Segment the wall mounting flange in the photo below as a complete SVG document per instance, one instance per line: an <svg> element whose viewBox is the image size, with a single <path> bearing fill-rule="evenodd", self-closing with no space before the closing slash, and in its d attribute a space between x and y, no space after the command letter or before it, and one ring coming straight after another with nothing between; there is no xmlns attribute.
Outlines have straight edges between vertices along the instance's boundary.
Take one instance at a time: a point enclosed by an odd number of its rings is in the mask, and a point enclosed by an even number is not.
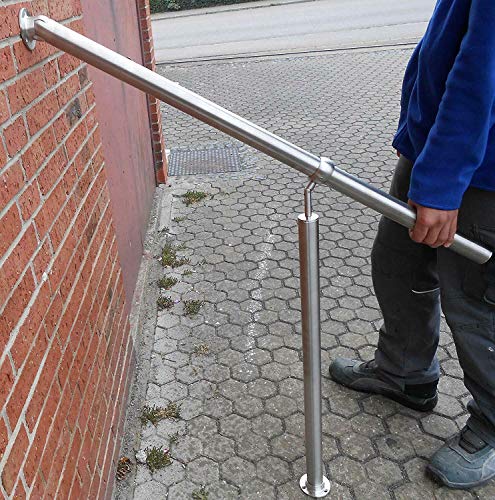
<svg viewBox="0 0 495 500"><path fill-rule="evenodd" d="M36 45L35 33L34 18L31 16L26 8L22 8L19 12L19 21L21 37L24 43L29 50L33 51Z"/></svg>

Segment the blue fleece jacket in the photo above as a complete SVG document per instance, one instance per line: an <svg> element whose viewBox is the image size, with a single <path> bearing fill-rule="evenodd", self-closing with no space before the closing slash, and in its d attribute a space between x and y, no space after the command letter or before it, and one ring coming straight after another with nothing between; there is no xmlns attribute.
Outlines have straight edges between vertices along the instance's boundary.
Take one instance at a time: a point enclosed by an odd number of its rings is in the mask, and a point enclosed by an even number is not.
<svg viewBox="0 0 495 500"><path fill-rule="evenodd" d="M491 191L495 190L495 0L438 0L434 13L424 36L414 52L407 68L403 84L399 125L393 144L396 149L414 163L409 194L410 199L424 206L440 209L458 209L464 193L469 186Z"/></svg>

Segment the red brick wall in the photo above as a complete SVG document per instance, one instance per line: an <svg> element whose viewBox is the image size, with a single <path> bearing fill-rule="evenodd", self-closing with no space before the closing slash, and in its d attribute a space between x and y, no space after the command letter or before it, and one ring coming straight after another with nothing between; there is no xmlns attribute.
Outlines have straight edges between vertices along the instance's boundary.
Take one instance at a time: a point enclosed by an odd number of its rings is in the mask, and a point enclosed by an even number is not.
<svg viewBox="0 0 495 500"><path fill-rule="evenodd" d="M18 10L27 6L32 13L42 13L68 24L73 29L82 31L82 14L79 0L33 0L0 6L0 438L0 497L25 498L106 498L110 493L124 406L133 357L124 293L92 89L85 65L39 41L33 54L25 48L18 35Z"/></svg>
<svg viewBox="0 0 495 500"><path fill-rule="evenodd" d="M162 123L160 102L154 97L148 95L148 100L150 119L152 130L152 143L154 158L156 177L158 183L162 183L166 182L167 174L167 163L162 128ZM138 12L140 23L144 65L155 72L156 64L152 32L150 8L150 4L149 0L137 0Z"/></svg>

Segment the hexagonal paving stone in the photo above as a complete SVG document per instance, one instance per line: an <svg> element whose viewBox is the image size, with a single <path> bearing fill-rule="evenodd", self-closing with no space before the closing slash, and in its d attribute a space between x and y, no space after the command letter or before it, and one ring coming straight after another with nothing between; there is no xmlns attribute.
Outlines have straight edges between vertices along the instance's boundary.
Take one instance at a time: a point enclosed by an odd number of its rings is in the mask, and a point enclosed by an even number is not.
<svg viewBox="0 0 495 500"><path fill-rule="evenodd" d="M188 429L188 433L201 439L205 439L210 438L218 433L217 422L213 419L209 417L205 416L200 416L193 419L189 422Z"/></svg>
<svg viewBox="0 0 495 500"><path fill-rule="evenodd" d="M281 434L283 429L282 422L280 419L268 414L262 414L254 419L252 422L252 429L254 433L265 437L270 439L271 438Z"/></svg>
<svg viewBox="0 0 495 500"><path fill-rule="evenodd" d="M278 417L282 418L287 417L297 411L297 404L290 398L286 396L279 395L269 399L266 402L266 411L272 415Z"/></svg>
<svg viewBox="0 0 495 500"><path fill-rule="evenodd" d="M170 486L179 482L183 480L186 476L186 472L184 468L181 463L177 461L173 461L171 465L165 467L153 473L153 479L165 485L166 486Z"/></svg>
<svg viewBox="0 0 495 500"><path fill-rule="evenodd" d="M345 457L338 457L330 462L328 466L331 476L331 480L336 480L341 483L355 486L366 481L368 479L363 465L355 460Z"/></svg>
<svg viewBox="0 0 495 500"><path fill-rule="evenodd" d="M217 435L211 439L204 442L203 452L205 456L217 462L221 462L234 455L235 453L234 444L233 440L221 435Z"/></svg>
<svg viewBox="0 0 495 500"><path fill-rule="evenodd" d="M458 431L457 427L453 421L439 415L431 414L423 418L421 422L425 431L439 438L446 439L454 434Z"/></svg>
<svg viewBox="0 0 495 500"><path fill-rule="evenodd" d="M218 419L225 416L230 415L232 412L233 405L231 401L215 393L213 397L207 400L204 404L204 409L203 411L205 415Z"/></svg>
<svg viewBox="0 0 495 500"><path fill-rule="evenodd" d="M305 454L304 440L299 437L286 433L271 440L270 444L274 455L287 461L292 462L301 457Z"/></svg>
<svg viewBox="0 0 495 500"><path fill-rule="evenodd" d="M277 390L276 385L271 381L262 378L258 378L248 384L248 392L252 395L264 399L274 395Z"/></svg>
<svg viewBox="0 0 495 500"><path fill-rule="evenodd" d="M167 498L168 492L167 487L157 481L148 481L137 486L134 492L133 498L136 500L152 500L158 498Z"/></svg>
<svg viewBox="0 0 495 500"><path fill-rule="evenodd" d="M297 351L292 349L289 349L285 347L282 347L274 351L273 355L276 362L286 365L290 365L296 363L300 361L299 355Z"/></svg>
<svg viewBox="0 0 495 500"><path fill-rule="evenodd" d="M167 498L181 500L191 500L193 491L198 489L197 485L192 482L188 480L184 480L174 485L169 488L169 496L162 498ZM160 497L159 495L148 499L149 500L155 500Z"/></svg>
<svg viewBox="0 0 495 500"><path fill-rule="evenodd" d="M268 456L257 463L256 469L257 477L269 484L276 485L284 484L290 476L289 466L287 462L277 457Z"/></svg>
<svg viewBox="0 0 495 500"><path fill-rule="evenodd" d="M256 475L256 470L253 464L239 457L232 457L220 465L221 474L224 479L234 484L239 484L246 483L254 479Z"/></svg>
<svg viewBox="0 0 495 500"><path fill-rule="evenodd" d="M368 437L352 432L351 433L342 435L339 440L343 452L350 457L360 461L367 461L376 454L371 441Z"/></svg>
<svg viewBox="0 0 495 500"><path fill-rule="evenodd" d="M378 457L367 462L365 466L369 477L372 481L388 486L402 481L403 477L400 468L393 462L382 457Z"/></svg>
<svg viewBox="0 0 495 500"><path fill-rule="evenodd" d="M360 484L355 487L354 490L356 497L361 500L382 500L393 499L392 494L388 491L387 487L381 484L371 484L367 481L366 483Z"/></svg>
<svg viewBox="0 0 495 500"><path fill-rule="evenodd" d="M278 382L290 376L290 367L281 364L273 362L265 365L261 367L261 373L263 378L270 380L274 382Z"/></svg>
<svg viewBox="0 0 495 500"><path fill-rule="evenodd" d="M202 454L203 448L202 442L197 438L187 435L180 438L177 444L174 444L172 448L172 453L175 458L184 462L189 462L200 456Z"/></svg>
<svg viewBox="0 0 495 500"><path fill-rule="evenodd" d="M245 383L252 381L259 377L259 370L257 366L252 364L246 363L245 362L234 366L231 368L232 378Z"/></svg>
<svg viewBox="0 0 495 500"><path fill-rule="evenodd" d="M210 459L205 457L199 457L188 464L186 469L187 471L187 476L189 480L197 484L202 485L217 481L219 478L219 467L217 463Z"/></svg>
<svg viewBox="0 0 495 500"><path fill-rule="evenodd" d="M255 462L263 458L269 454L269 447L267 439L258 435L254 436L250 433L236 438L237 448L237 454L241 457L253 462Z"/></svg>
<svg viewBox="0 0 495 500"><path fill-rule="evenodd" d="M226 417L225 417L220 420L220 432L224 435L230 437L235 438L249 432L251 429L251 422L245 418L235 414L232 414Z"/></svg>
<svg viewBox="0 0 495 500"><path fill-rule="evenodd" d="M381 455L387 458L398 461L403 461L415 455L415 451L408 438L402 436L389 434L390 435L381 436L375 439L375 443Z"/></svg>
<svg viewBox="0 0 495 500"><path fill-rule="evenodd" d="M249 395L245 394L236 399L234 405L236 413L240 415L248 418L252 418L262 413L263 409L263 404L262 400L254 396Z"/></svg>

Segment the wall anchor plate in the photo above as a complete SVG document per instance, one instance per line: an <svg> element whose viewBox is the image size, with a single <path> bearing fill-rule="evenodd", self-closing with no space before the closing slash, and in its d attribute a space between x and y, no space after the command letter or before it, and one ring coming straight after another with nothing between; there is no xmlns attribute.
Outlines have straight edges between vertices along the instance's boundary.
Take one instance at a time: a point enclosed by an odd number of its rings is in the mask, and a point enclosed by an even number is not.
<svg viewBox="0 0 495 500"><path fill-rule="evenodd" d="M22 8L19 12L19 20L20 30L21 37L24 43L29 50L33 51L36 45L34 19L29 13L26 8Z"/></svg>

